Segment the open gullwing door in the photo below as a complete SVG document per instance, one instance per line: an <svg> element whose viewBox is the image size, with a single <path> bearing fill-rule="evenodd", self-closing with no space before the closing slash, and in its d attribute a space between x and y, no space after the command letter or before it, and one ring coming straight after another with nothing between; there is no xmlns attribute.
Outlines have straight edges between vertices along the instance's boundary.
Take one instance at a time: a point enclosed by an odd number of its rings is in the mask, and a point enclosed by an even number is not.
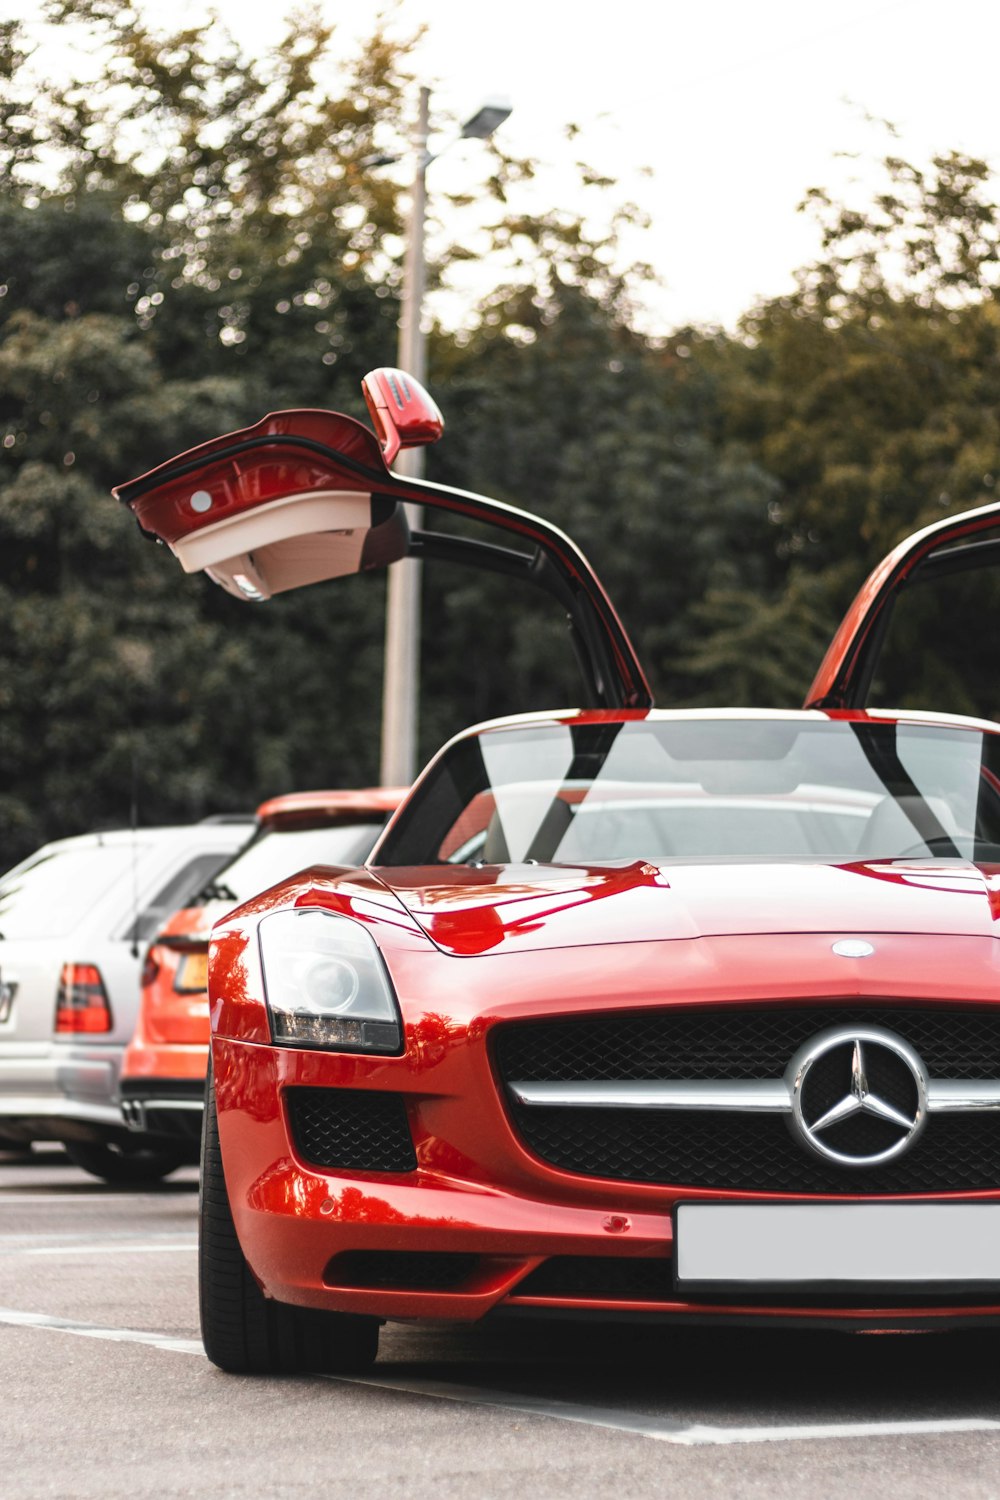
<svg viewBox="0 0 1000 1500"><path fill-rule="evenodd" d="M995 719L1000 711L992 627L1000 604L1000 503L994 503L935 522L906 538L876 566L848 609L807 694L804 707L829 709L930 708Z"/></svg>
<svg viewBox="0 0 1000 1500"><path fill-rule="evenodd" d="M394 474L388 466L401 449L437 441L443 430L442 414L420 384L398 369L379 369L368 374L362 386L376 431L341 413L307 409L271 413L254 426L210 440L112 491L132 511L145 534L169 547L187 573L202 571L235 597L254 603L295 588L390 565L406 556L463 563L522 579L550 593L566 611L591 706L646 709L652 702L650 689L629 637L587 559L566 535L537 516L483 496ZM485 524L497 540L482 540L409 525L406 503L421 507L431 523L445 514Z"/></svg>

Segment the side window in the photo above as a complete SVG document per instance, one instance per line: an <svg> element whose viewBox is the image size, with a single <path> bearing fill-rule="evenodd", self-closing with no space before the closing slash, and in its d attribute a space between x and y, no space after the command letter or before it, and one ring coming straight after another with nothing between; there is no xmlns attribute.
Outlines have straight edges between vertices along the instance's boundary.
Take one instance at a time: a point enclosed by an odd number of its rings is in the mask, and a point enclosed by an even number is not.
<svg viewBox="0 0 1000 1500"><path fill-rule="evenodd" d="M973 547L944 549L915 571L911 582L901 589L888 619L867 698L868 705L886 708L927 709L996 720L1000 717L1000 683L996 669L996 646L993 624L1000 616L1000 569L995 543Z"/></svg>
<svg viewBox="0 0 1000 1500"><path fill-rule="evenodd" d="M203 852L194 857L172 874L140 911L134 923L130 921L123 935L130 940L145 942L153 938L169 917L177 910L187 905L190 901L232 857L231 851L223 852Z"/></svg>
<svg viewBox="0 0 1000 1500"><path fill-rule="evenodd" d="M880 708L932 708L947 714L971 714L977 718L1000 718L1000 686L997 676L997 644L988 622L996 621L1000 603L1000 570L992 568L923 581L919 578L896 599L867 701Z"/></svg>

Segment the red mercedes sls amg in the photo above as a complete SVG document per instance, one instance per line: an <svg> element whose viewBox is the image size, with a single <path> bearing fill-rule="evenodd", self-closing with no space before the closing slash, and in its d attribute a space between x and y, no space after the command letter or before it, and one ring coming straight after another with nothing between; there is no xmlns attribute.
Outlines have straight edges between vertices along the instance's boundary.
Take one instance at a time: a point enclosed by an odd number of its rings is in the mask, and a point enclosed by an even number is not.
<svg viewBox="0 0 1000 1500"><path fill-rule="evenodd" d="M585 677L587 707L490 723L459 735L424 771L362 869L305 872L240 907L215 928L210 964L213 1069L203 1145L201 1288L204 1341L211 1360L229 1371L359 1368L374 1358L382 1321L531 1315L822 1324L847 1330L934 1328L1000 1320L1000 729L994 722L873 706L900 601L945 578L960 585L1000 551L1000 504L947 519L906 540L863 585L799 711L655 711L639 661L593 570L572 542L541 519L478 496L405 478L388 468L397 448L435 439L442 424L427 395L401 371L377 371L364 382L375 430L333 412L281 412L169 462L117 491L145 530L238 597L252 600L410 555L487 567L547 590L567 612ZM492 538L409 527L405 502L492 529Z"/></svg>

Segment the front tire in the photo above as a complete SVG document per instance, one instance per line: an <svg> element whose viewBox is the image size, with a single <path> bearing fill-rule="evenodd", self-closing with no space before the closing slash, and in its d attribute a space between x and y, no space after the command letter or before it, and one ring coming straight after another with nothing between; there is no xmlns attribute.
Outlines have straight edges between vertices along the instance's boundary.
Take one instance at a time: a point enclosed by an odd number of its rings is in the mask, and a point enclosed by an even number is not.
<svg viewBox="0 0 1000 1500"><path fill-rule="evenodd" d="M376 1359L380 1323L373 1317L326 1312L284 1304L264 1297L243 1254L234 1225L222 1164L211 1065L206 1082L199 1207L199 1290L202 1338L207 1356L219 1369L236 1374L350 1373L368 1368Z"/></svg>

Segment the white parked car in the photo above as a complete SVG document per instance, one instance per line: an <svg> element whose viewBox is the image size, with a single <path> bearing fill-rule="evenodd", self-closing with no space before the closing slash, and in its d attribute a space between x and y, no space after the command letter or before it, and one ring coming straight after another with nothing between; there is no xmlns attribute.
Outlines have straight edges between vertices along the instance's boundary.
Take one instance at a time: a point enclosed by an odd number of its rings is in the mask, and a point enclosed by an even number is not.
<svg viewBox="0 0 1000 1500"><path fill-rule="evenodd" d="M49 843L0 878L0 1141L7 1145L42 1140L62 1141L74 1163L111 1182L160 1178L186 1160L182 1146L153 1136L138 1136L124 1128L118 1098L118 1079L123 1050L131 1038L139 1002L141 957L151 937L176 908L187 904L253 833L251 819L83 835Z"/></svg>

